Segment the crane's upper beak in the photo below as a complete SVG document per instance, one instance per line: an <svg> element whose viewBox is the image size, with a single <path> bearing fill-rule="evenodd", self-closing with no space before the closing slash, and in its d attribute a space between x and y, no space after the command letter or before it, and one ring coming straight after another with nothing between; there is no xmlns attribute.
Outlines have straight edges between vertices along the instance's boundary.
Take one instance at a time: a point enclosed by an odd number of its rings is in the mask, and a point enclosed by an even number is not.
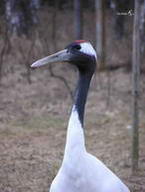
<svg viewBox="0 0 145 192"><path fill-rule="evenodd" d="M67 52L67 49L65 49L63 50L51 55L38 60L31 65L32 68L39 67L50 63L63 62L69 62L70 60L70 53Z"/></svg>

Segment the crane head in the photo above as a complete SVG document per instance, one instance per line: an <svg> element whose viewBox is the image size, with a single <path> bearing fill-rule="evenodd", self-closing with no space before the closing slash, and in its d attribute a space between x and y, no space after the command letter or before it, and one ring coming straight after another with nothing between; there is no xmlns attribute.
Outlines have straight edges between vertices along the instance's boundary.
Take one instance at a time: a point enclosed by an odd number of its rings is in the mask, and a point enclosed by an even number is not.
<svg viewBox="0 0 145 192"><path fill-rule="evenodd" d="M97 56L95 51L93 47L90 42L83 40L77 40L72 43L68 45L65 49L56 53L38 60L31 65L32 68L39 67L50 63L54 63L61 62L66 63L66 62L76 66L79 70L80 71L86 72L90 71L90 72L94 73L96 66Z"/></svg>

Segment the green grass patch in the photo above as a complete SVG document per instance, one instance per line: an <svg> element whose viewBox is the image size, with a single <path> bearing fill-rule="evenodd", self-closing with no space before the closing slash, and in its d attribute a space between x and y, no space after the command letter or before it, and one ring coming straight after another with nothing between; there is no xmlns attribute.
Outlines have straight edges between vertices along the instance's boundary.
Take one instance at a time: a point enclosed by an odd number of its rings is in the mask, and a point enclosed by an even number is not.
<svg viewBox="0 0 145 192"><path fill-rule="evenodd" d="M26 134L31 132L33 133L38 132L42 133L47 131L51 129L57 129L61 127L64 128L66 125L67 120L65 122L63 118L56 117L51 115L50 116L46 115L47 116L37 116L33 117L30 119L16 119L12 121L7 124L7 128L2 130L0 134L4 134L8 136L9 135L20 135L26 133Z"/></svg>

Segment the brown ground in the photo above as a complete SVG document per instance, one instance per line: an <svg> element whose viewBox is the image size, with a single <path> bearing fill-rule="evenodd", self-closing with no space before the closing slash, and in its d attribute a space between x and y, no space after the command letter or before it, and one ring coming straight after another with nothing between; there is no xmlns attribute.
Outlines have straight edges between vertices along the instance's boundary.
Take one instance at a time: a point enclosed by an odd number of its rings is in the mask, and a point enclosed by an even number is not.
<svg viewBox="0 0 145 192"><path fill-rule="evenodd" d="M0 88L0 99L1 103L0 108L0 192L47 192L53 178L57 172L62 160L65 143L66 129L70 110L71 100L65 87L62 82L50 77L47 69L39 69L32 72L32 84L28 84L19 74L15 75L10 74L3 78L2 84ZM85 127L86 139L86 143L88 151L96 156L100 159L110 168L130 187L131 191L138 192L145 192L145 123L144 112L145 106L143 98L141 98L140 131L140 151L139 170L136 174L132 175L131 170L131 96L131 75L120 70L110 73L111 88L110 86L110 98L108 95L108 82L107 73L102 73L93 80L88 100L86 112L86 123ZM69 77L70 84L73 90L76 75L74 71L69 72L68 69L61 66L62 70L61 73L67 75L66 80ZM142 82L145 81L144 77L142 77Z"/></svg>

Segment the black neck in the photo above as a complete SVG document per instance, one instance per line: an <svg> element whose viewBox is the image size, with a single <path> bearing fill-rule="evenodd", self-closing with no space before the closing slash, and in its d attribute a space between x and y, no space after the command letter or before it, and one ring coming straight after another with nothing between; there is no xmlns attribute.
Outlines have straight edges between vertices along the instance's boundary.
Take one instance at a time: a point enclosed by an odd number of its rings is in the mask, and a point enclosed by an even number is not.
<svg viewBox="0 0 145 192"><path fill-rule="evenodd" d="M92 77L92 73L88 74L90 73L83 73L79 72L79 78L76 91L74 100L74 104L79 116L79 118L81 122L82 126L83 126L84 119L84 115L85 107L88 91L90 84L90 82Z"/></svg>

